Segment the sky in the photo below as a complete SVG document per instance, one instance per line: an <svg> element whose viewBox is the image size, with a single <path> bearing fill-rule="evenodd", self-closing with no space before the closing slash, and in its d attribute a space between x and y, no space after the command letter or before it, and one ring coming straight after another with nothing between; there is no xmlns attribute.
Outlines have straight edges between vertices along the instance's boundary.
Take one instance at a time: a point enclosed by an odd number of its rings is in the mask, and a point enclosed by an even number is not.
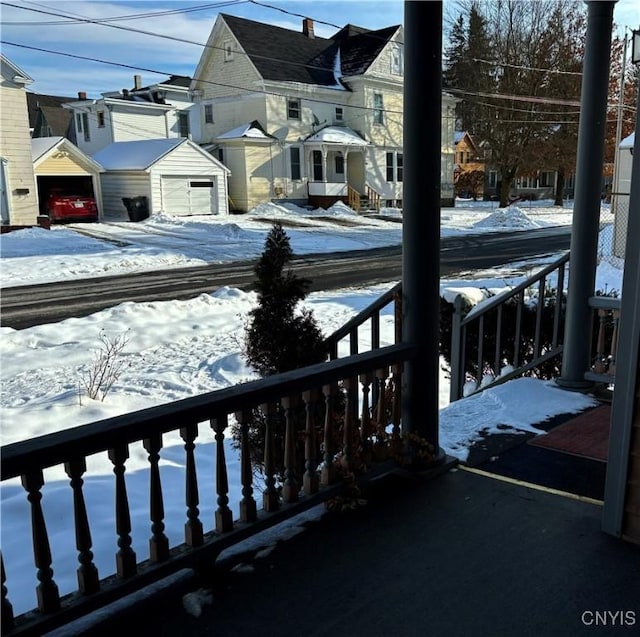
<svg viewBox="0 0 640 637"><path fill-rule="evenodd" d="M319 0L288 1L220 0L213 2L180 1L76 0L41 1L29 0L1 0L2 52L35 81L27 87L34 93L74 97L82 90L90 97L99 97L102 92L133 88L133 75L140 74L144 85L151 84L173 74L192 77L218 12L226 13L299 31L303 16L314 19L316 35L327 38L349 23L374 30L404 23L404 3L400 0ZM621 31L640 28L640 0L619 0L614 9L614 21ZM445 26L449 15L458 15L458 0L447 0L444 4ZM95 61L88 61L68 56L92 57ZM86 21L104 21L100 25Z"/></svg>
<svg viewBox="0 0 640 637"><path fill-rule="evenodd" d="M257 377L242 358L242 330L257 295L226 286L190 300L120 304L88 316L19 330L0 328L0 410L2 445L136 410L201 394ZM0 235L0 274L2 287L211 262L226 262L260 255L274 219L282 222L296 254L400 244L401 238L400 210L383 209L388 221L359 216L342 204L312 211L266 203L244 215L179 218L157 213L141 222L118 221L27 229ZM596 403L590 396L561 390L551 382L528 378L516 380L449 404L447 373L440 375L440 445L450 455L464 461L473 442L481 439L481 432L542 432L534 426L555 415L579 412ZM35 572L30 552L24 550L24 538L30 536L27 495L16 479L1 483L1 541L10 599L17 615L35 606ZM572 223L571 201L561 210L545 202L525 203L500 210L495 203L458 201L455 207L441 210L442 235L495 232ZM75 589L77 562L73 534L67 525L72 516L69 480L60 466L46 471L42 502L52 547L54 578L62 595ZM88 459L84 490L92 532L95 561L102 578L114 571L113 467L102 453ZM301 304L311 310L324 334L329 334L395 284L390 283L311 293ZM164 436L161 464L166 530L172 544L181 543L184 523L184 443L174 432ZM147 555L149 534L147 454L138 443L131 446L126 475L133 530L133 547L140 559ZM441 281L441 293L445 298L483 288L498 290L513 286L556 256L528 261ZM122 343L122 372L104 398L89 399L84 390L102 339ZM608 255L612 226L607 205L603 204L601 219L609 221L602 233L596 287L621 288L622 264ZM196 452L199 483L215 484L214 438L209 426L201 425ZM230 486L230 505L235 513L241 496L238 452L225 440ZM296 519L256 541L268 552L277 540L300 531L303 519ZM391 307L381 317L381 345L393 344L393 317ZM201 496L201 518L205 526L214 519L215 499ZM366 330L361 334L360 352L369 348ZM323 506L313 509L305 518L324 515ZM342 343L341 356L348 353L348 343Z"/></svg>

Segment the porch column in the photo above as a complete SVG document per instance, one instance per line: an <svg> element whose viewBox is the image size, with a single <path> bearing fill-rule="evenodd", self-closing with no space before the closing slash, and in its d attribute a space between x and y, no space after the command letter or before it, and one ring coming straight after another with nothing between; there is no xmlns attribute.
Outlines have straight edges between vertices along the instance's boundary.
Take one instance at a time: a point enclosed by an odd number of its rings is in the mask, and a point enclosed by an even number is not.
<svg viewBox="0 0 640 637"><path fill-rule="evenodd" d="M402 328L403 340L418 346L418 357L404 366L402 393L402 432L418 434L433 445L440 459L445 459L439 447L439 299L440 221L442 62L442 1L419 2L404 0L405 43L404 110L404 140L403 270Z"/></svg>
<svg viewBox="0 0 640 637"><path fill-rule="evenodd" d="M616 358L616 384L613 399L602 523L602 530L619 538L626 531L624 521L626 500L631 487L629 483L629 470L634 423L638 418L640 388L639 377L640 339L640 255L638 251L640 240L640 159L638 137L640 126L640 110L637 109L629 201L628 221L622 289L618 351Z"/></svg>
<svg viewBox="0 0 640 637"><path fill-rule="evenodd" d="M585 0L588 7L588 17L583 72L577 154L575 198L570 249L571 253L564 345L561 375L556 382L566 389L584 389L593 385L583 377L589 366L591 335L591 314L587 299L594 294L601 201L601 189L607 104L611 38L615 0Z"/></svg>

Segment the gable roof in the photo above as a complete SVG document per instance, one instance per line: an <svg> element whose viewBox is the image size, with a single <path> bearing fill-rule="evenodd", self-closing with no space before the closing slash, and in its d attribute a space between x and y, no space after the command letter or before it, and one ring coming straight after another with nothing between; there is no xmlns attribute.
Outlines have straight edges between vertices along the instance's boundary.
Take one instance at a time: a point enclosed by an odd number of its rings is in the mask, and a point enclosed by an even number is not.
<svg viewBox="0 0 640 637"><path fill-rule="evenodd" d="M146 170L165 156L181 145L186 144L197 151L205 159L223 169L226 173L230 173L229 169L211 155L187 138L159 138L157 139L128 141L122 142L114 142L99 151L92 156L93 160L97 162L106 170Z"/></svg>
<svg viewBox="0 0 640 637"><path fill-rule="evenodd" d="M17 85L23 86L32 83L34 80L18 66L7 57L7 56L0 52L0 66L2 70L2 77L11 82Z"/></svg>
<svg viewBox="0 0 640 637"><path fill-rule="evenodd" d="M26 95L29 120L29 123L32 128L37 124L38 109L46 110L47 121L51 124L49 117L53 109L57 109L67 117L67 123L71 116L69 112L62 108L62 104L79 100L77 98L46 95L31 92L27 91Z"/></svg>
<svg viewBox="0 0 640 637"><path fill-rule="evenodd" d="M35 138L31 140L32 156L34 167L45 160L54 150L61 150L69 155L73 156L76 161L98 172L103 172L102 167L98 163L63 136L53 136L51 137L45 137Z"/></svg>
<svg viewBox="0 0 640 637"><path fill-rule="evenodd" d="M328 86L335 86L337 82L334 68L338 51L340 52L340 75L357 75L366 71L400 26L390 27L376 31L371 31L352 25L347 25L331 38L309 37L303 33L226 14L219 14L264 80L287 81Z"/></svg>
<svg viewBox="0 0 640 637"><path fill-rule="evenodd" d="M324 143L345 145L366 146L371 145L365 140L359 134L350 128L345 126L326 126L315 133L307 137L304 141L314 143Z"/></svg>
<svg viewBox="0 0 640 637"><path fill-rule="evenodd" d="M363 74L367 70L400 27L398 25L372 31L348 24L331 38L340 45L342 75L349 76Z"/></svg>
<svg viewBox="0 0 640 637"><path fill-rule="evenodd" d="M256 120L239 126L217 136L216 140L226 140L243 138L264 139L273 140L277 139L272 135L268 134L260 123Z"/></svg>

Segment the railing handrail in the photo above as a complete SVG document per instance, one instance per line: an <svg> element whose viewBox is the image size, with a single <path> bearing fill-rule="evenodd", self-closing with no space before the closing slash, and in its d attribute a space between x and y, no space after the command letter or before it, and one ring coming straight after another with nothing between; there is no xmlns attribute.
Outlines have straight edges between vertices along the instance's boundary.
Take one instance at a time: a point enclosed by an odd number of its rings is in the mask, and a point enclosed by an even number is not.
<svg viewBox="0 0 640 637"><path fill-rule="evenodd" d="M482 303L481 307L477 309L473 308L461 321L461 327L478 318L498 306L501 305L521 292L531 287L552 272L569 261L570 253L568 252L561 257L540 271L535 275L529 278L505 292L497 294L496 296Z"/></svg>
<svg viewBox="0 0 640 637"><path fill-rule="evenodd" d="M601 295L589 297L588 302L588 306L594 309L613 310L621 310L621 298L617 297L613 297Z"/></svg>
<svg viewBox="0 0 640 637"><path fill-rule="evenodd" d="M353 329L361 326L375 314L391 302L396 294L402 289L402 283L399 282L370 304L360 312L326 338L325 341L328 345L334 344L351 333Z"/></svg>
<svg viewBox="0 0 640 637"><path fill-rule="evenodd" d="M2 481L23 475L31 471L61 464L76 456L85 457L111 448L116 440L121 443L134 442L156 434L175 430L177 416L182 425L207 421L212 415L233 413L272 400L274 395L281 396L300 392L334 382L336 378L354 377L375 368L388 366L409 360L415 355L415 347L404 342L348 357L329 361L206 393L198 396L109 418L73 428L2 446L0 452Z"/></svg>

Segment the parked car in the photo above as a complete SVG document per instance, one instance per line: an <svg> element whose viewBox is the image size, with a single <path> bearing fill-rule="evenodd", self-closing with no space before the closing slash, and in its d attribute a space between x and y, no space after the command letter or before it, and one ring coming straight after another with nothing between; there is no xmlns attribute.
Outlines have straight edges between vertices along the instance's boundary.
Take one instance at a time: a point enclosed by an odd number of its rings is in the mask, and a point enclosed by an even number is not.
<svg viewBox="0 0 640 637"><path fill-rule="evenodd" d="M52 222L76 222L80 221L95 222L98 220L98 212L96 203L94 198L89 196L71 194L66 192L62 189L57 188L50 191L47 202L47 213Z"/></svg>

